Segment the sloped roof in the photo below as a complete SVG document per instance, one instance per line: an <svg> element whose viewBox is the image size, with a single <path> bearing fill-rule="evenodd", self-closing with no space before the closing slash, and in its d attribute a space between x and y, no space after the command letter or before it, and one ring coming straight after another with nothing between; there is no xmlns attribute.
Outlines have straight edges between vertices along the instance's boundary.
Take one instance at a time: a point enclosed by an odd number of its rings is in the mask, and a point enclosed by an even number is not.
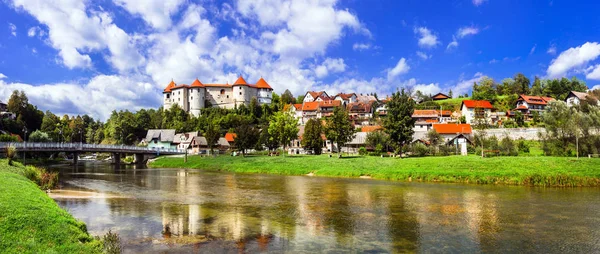
<svg viewBox="0 0 600 254"><path fill-rule="evenodd" d="M319 102L315 102L317 101L313 102L304 102L302 105L302 111L316 111L319 106Z"/></svg>
<svg viewBox="0 0 600 254"><path fill-rule="evenodd" d="M228 88L233 86L231 85L227 83L228 84L202 84L206 87L223 87Z"/></svg>
<svg viewBox="0 0 600 254"><path fill-rule="evenodd" d="M240 85L248 85L248 84L242 76L240 75L238 79L233 83L233 86Z"/></svg>
<svg viewBox="0 0 600 254"><path fill-rule="evenodd" d="M356 96L356 94L354 93L338 93L334 98L340 97L341 99L345 100L349 100L353 95Z"/></svg>
<svg viewBox="0 0 600 254"><path fill-rule="evenodd" d="M489 101L485 100L463 100L461 105L461 109L463 104L464 105L468 108L476 108L493 109L493 107Z"/></svg>
<svg viewBox="0 0 600 254"><path fill-rule="evenodd" d="M256 83L255 86L256 88L271 89L272 89L270 85L261 77Z"/></svg>
<svg viewBox="0 0 600 254"><path fill-rule="evenodd" d="M220 137L217 143L219 146L230 147L230 145L228 141L223 137Z"/></svg>
<svg viewBox="0 0 600 254"><path fill-rule="evenodd" d="M199 136L199 132L188 132L186 133L179 133L175 135L173 139L173 143L191 143L194 137Z"/></svg>
<svg viewBox="0 0 600 254"><path fill-rule="evenodd" d="M518 100L527 102L528 104L539 105L547 105L548 102L554 100L553 98L549 97L534 96L530 96L522 94L523 95L520 95Z"/></svg>
<svg viewBox="0 0 600 254"><path fill-rule="evenodd" d="M364 126L361 128L361 132L367 132L365 133L372 132L379 130L383 130L382 126Z"/></svg>
<svg viewBox="0 0 600 254"><path fill-rule="evenodd" d="M455 134L459 133L470 134L472 133L472 129L470 124L433 124L432 126L436 131L437 133L442 134Z"/></svg>
<svg viewBox="0 0 600 254"><path fill-rule="evenodd" d="M413 114L412 115L413 118L422 117L438 117L439 115L438 111L436 110L414 110Z"/></svg>
<svg viewBox="0 0 600 254"><path fill-rule="evenodd" d="M191 143L194 145L201 146L208 146L208 144L206 138L202 136L194 136Z"/></svg>
<svg viewBox="0 0 600 254"><path fill-rule="evenodd" d="M435 100L447 99L451 98L447 95L442 93L438 93L438 94L432 96L431 98Z"/></svg>
<svg viewBox="0 0 600 254"><path fill-rule="evenodd" d="M171 92L171 89L177 86L175 82L172 80L164 90L165 93Z"/></svg>
<svg viewBox="0 0 600 254"><path fill-rule="evenodd" d="M293 106L294 106L296 110L301 110L302 108L302 104L293 104Z"/></svg>
<svg viewBox="0 0 600 254"><path fill-rule="evenodd" d="M347 107L347 110L352 113L366 113L371 112L373 102L372 101L370 102L361 102L349 103Z"/></svg>
<svg viewBox="0 0 600 254"><path fill-rule="evenodd" d="M362 145L366 144L367 134L369 133L365 132L356 132L352 140L349 142L345 144L347 145Z"/></svg>
<svg viewBox="0 0 600 254"><path fill-rule="evenodd" d="M191 87L204 87L204 85L196 78L192 83L190 86Z"/></svg>
<svg viewBox="0 0 600 254"><path fill-rule="evenodd" d="M234 133L227 132L229 133L226 133L224 138L229 142L234 142L236 137L238 136Z"/></svg>
<svg viewBox="0 0 600 254"><path fill-rule="evenodd" d="M338 100L327 100L325 101L319 102L319 107L322 108L334 107L341 106L341 104L342 102Z"/></svg>
<svg viewBox="0 0 600 254"><path fill-rule="evenodd" d="M371 95L365 95L359 94L361 95L357 95L357 101L362 102L378 101L377 100L377 98L375 96Z"/></svg>
<svg viewBox="0 0 600 254"><path fill-rule="evenodd" d="M580 99L580 100L584 100L587 98L585 97L590 97L595 99L595 96L593 96L587 93L574 91L571 91L569 95L568 94L567 98L570 97L571 94Z"/></svg>
<svg viewBox="0 0 600 254"><path fill-rule="evenodd" d="M174 129L151 129L147 131L146 141L149 142L154 139L156 139L161 142L173 142L176 130Z"/></svg>

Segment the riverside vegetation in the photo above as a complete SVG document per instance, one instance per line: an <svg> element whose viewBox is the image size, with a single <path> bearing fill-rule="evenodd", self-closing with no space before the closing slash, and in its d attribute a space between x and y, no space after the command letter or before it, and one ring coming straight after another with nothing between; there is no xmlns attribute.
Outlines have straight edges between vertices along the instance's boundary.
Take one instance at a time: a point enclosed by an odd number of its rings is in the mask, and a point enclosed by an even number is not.
<svg viewBox="0 0 600 254"><path fill-rule="evenodd" d="M56 173L32 166L25 166L17 162L11 161L4 159L0 159L0 253L120 253L120 243L117 235L110 232L101 239L90 235L84 223L73 218L69 213L58 206L43 190L52 188L56 185L58 177Z"/></svg>

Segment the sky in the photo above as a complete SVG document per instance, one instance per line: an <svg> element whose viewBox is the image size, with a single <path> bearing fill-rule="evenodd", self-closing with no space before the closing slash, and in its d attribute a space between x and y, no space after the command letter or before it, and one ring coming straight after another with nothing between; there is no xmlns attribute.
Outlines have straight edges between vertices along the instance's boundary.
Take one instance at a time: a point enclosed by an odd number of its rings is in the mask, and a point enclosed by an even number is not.
<svg viewBox="0 0 600 254"><path fill-rule="evenodd" d="M233 0L226 1L154 0L0 0L0 100L6 102L14 89L24 90L33 104L58 114L87 114L103 120L107 119L113 110L135 110L161 107L162 91L172 79L178 84L189 84L196 78L205 83L233 83L240 74L250 83L255 83L262 76L279 94L288 89L296 96L311 90L324 90L331 94L339 92L376 93L381 97L405 87L431 94L452 90L454 95L469 93L473 83L488 75L498 82L520 71L532 80L536 76L543 78L578 77L591 88L600 86L600 4L595 0L566 1L472 0Z"/></svg>

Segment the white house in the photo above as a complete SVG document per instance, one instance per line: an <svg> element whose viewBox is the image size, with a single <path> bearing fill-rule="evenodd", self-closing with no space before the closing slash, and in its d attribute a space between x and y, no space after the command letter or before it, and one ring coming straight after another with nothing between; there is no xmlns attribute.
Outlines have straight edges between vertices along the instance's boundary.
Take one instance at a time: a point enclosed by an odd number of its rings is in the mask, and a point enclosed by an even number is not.
<svg viewBox="0 0 600 254"><path fill-rule="evenodd" d="M596 99L595 97L587 93L574 91L571 91L568 95L565 100L566 104L570 107L571 106L579 105L581 101L585 100L589 98Z"/></svg>
<svg viewBox="0 0 600 254"><path fill-rule="evenodd" d="M305 96L303 102L311 102L320 101L331 100L330 96L324 91L310 91L305 94Z"/></svg>
<svg viewBox="0 0 600 254"><path fill-rule="evenodd" d="M176 148L176 145L173 145L174 138L175 134L175 129L152 129L147 131L147 135L145 139L148 148Z"/></svg>
<svg viewBox="0 0 600 254"><path fill-rule="evenodd" d="M461 105L461 112L464 117L467 124L473 124L477 118L483 119L487 122L490 122L490 117L493 107L489 101L483 100L464 100Z"/></svg>

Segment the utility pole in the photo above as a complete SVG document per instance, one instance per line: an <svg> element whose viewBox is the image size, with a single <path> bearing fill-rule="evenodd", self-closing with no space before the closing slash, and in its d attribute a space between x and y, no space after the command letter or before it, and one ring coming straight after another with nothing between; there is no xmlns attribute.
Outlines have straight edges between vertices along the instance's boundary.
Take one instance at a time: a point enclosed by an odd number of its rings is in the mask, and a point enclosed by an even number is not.
<svg viewBox="0 0 600 254"><path fill-rule="evenodd" d="M27 128L25 125L23 130L24 134L24 142L23 159L23 164L25 164L26 156L26 151L25 153L27 138Z"/></svg>

